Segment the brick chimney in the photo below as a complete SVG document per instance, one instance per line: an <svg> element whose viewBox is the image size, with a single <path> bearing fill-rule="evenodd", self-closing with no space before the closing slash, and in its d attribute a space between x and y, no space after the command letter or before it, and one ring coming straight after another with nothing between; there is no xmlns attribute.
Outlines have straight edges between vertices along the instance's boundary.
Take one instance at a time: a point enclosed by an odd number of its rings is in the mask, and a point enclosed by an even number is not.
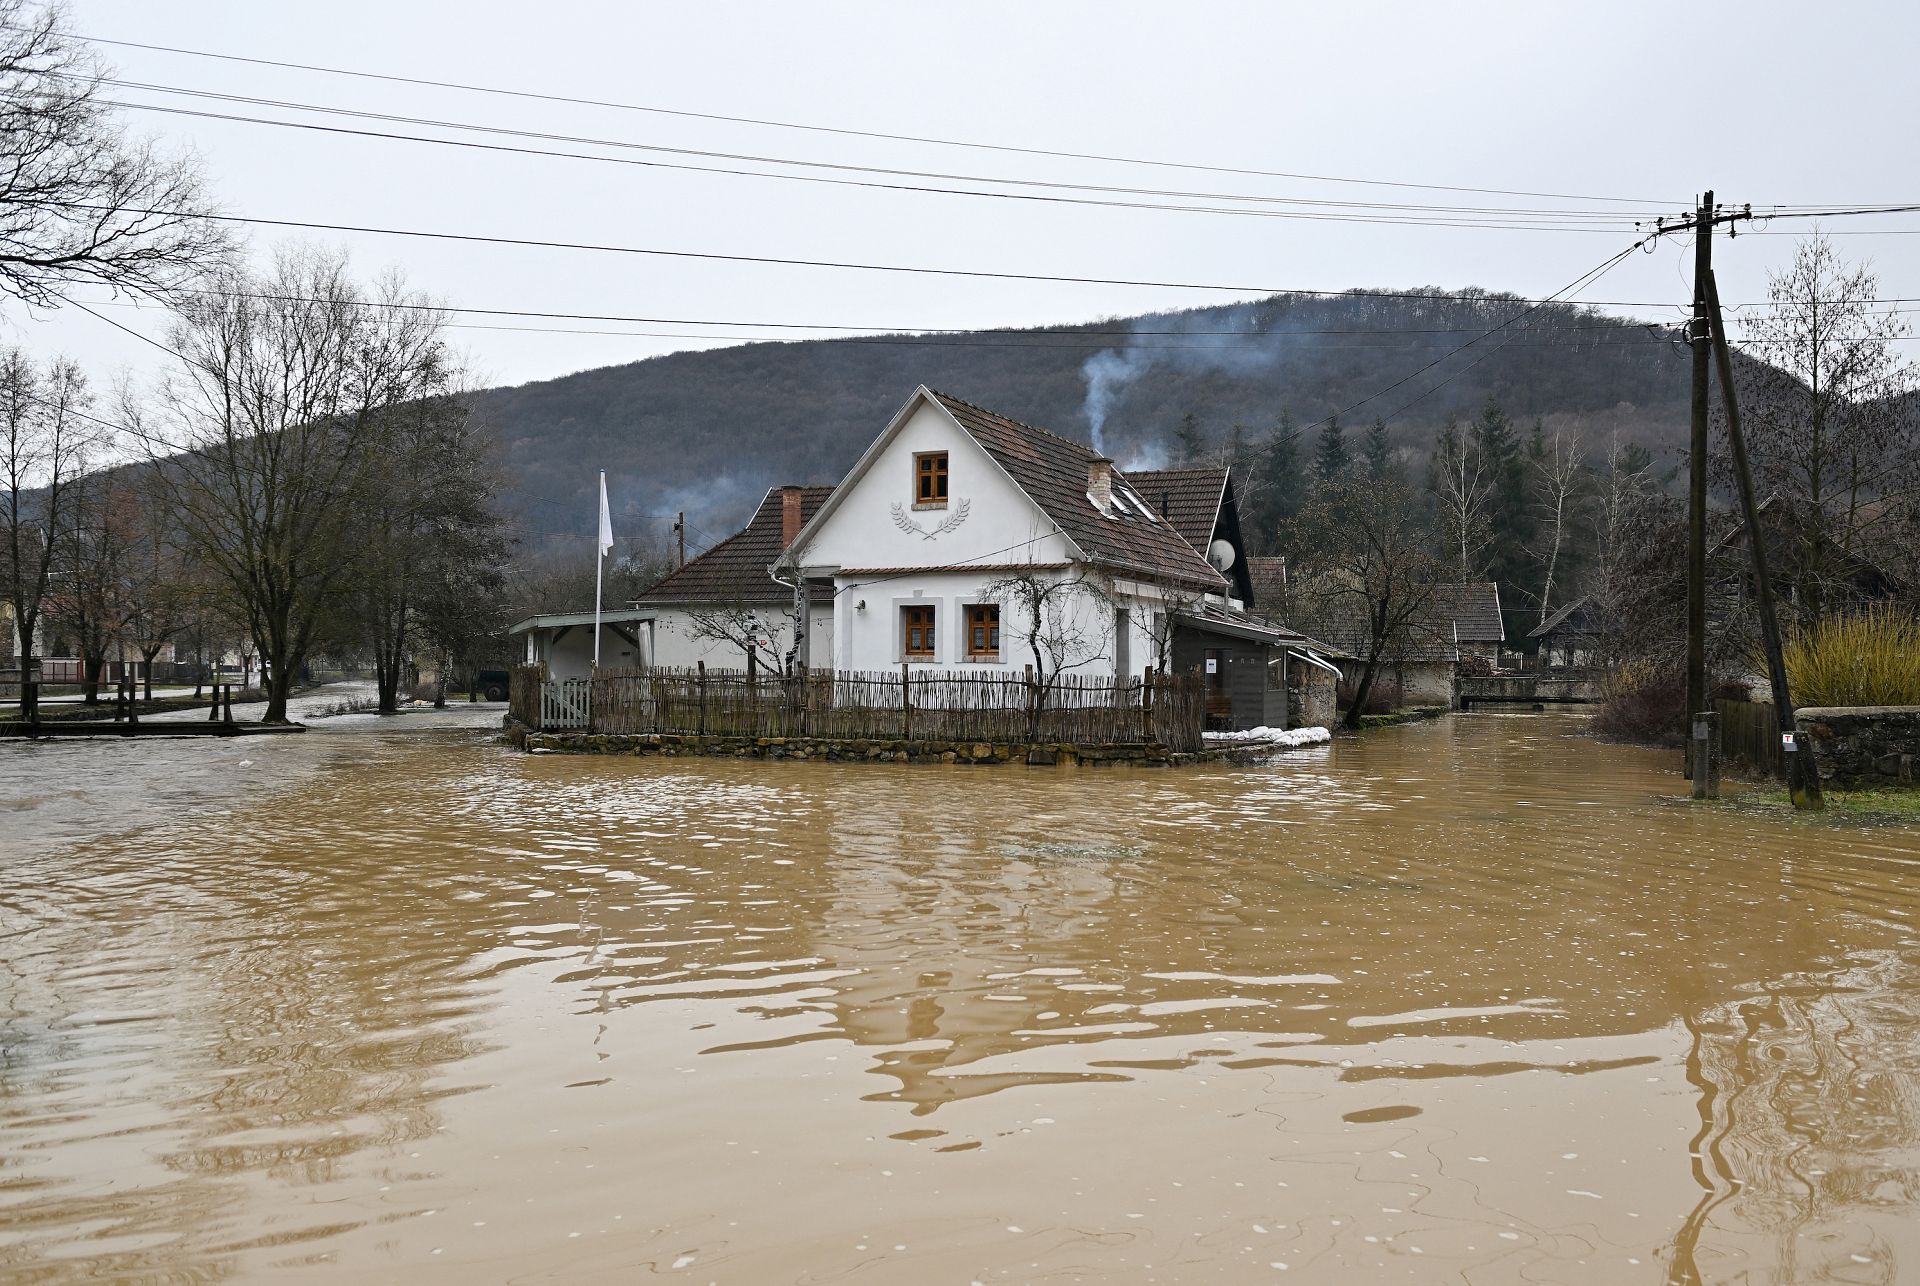
<svg viewBox="0 0 1920 1286"><path fill-rule="evenodd" d="M787 486L782 488L782 532L781 549L784 550L790 547L803 526L802 515L802 488L797 486Z"/></svg>
<svg viewBox="0 0 1920 1286"><path fill-rule="evenodd" d="M1112 508L1112 476L1113 460L1103 457L1096 457L1088 462L1088 494L1097 509L1104 515L1110 513Z"/></svg>

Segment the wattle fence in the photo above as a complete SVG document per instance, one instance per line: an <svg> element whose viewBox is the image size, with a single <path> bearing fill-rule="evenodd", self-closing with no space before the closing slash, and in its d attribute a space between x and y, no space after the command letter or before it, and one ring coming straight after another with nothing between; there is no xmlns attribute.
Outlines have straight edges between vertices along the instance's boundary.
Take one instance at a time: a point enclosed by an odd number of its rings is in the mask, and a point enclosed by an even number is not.
<svg viewBox="0 0 1920 1286"><path fill-rule="evenodd" d="M590 679L548 680L543 665L517 667L511 675L510 712L529 728L602 733L958 742L1102 744L1153 742L1181 752L1201 749L1206 690L1203 676L1146 673L1138 677L1061 675L1043 686L1028 674L905 668L898 672L814 672L802 677L716 669L602 669Z"/></svg>

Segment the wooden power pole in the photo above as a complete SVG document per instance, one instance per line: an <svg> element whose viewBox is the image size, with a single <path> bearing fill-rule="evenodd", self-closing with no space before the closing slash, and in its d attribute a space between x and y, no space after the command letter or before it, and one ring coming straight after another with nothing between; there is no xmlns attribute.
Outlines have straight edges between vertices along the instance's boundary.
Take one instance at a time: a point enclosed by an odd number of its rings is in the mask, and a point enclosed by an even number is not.
<svg viewBox="0 0 1920 1286"><path fill-rule="evenodd" d="M1713 223L1713 193L1709 190L1697 205L1691 225L1695 235L1694 312L1689 338L1692 352L1691 428L1689 462L1689 503L1687 605L1686 716L1690 729L1706 706L1705 634L1706 630L1706 544L1707 462L1711 368L1711 336L1708 322L1705 284L1711 269L1711 238ZM1686 772L1692 779L1692 797L1698 799L1708 798L1713 774L1702 772L1690 738Z"/></svg>

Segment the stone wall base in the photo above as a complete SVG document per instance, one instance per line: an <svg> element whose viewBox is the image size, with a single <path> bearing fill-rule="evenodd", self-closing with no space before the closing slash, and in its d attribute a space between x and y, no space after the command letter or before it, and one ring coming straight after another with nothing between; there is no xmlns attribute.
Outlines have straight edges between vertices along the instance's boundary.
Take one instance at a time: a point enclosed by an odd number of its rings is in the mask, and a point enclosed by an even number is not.
<svg viewBox="0 0 1920 1286"><path fill-rule="evenodd" d="M1003 743L906 740L717 736L534 731L510 717L504 723L508 743L530 753L654 756L690 756L815 761L925 764L1001 764L1163 767L1205 763L1245 764L1272 756L1275 746L1238 746L1178 753L1158 743Z"/></svg>
<svg viewBox="0 0 1920 1286"><path fill-rule="evenodd" d="M1920 785L1920 706L1891 707L1809 707L1795 711L1796 743L1812 751L1823 783L1842 789Z"/></svg>

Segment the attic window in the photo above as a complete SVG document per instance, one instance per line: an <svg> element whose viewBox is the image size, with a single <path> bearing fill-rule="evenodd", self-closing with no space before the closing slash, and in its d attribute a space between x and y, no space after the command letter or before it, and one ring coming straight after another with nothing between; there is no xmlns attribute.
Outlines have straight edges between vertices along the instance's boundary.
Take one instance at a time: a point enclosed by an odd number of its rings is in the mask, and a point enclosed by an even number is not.
<svg viewBox="0 0 1920 1286"><path fill-rule="evenodd" d="M944 507L948 500L948 452L921 452L915 455L915 479L914 500L915 506Z"/></svg>

